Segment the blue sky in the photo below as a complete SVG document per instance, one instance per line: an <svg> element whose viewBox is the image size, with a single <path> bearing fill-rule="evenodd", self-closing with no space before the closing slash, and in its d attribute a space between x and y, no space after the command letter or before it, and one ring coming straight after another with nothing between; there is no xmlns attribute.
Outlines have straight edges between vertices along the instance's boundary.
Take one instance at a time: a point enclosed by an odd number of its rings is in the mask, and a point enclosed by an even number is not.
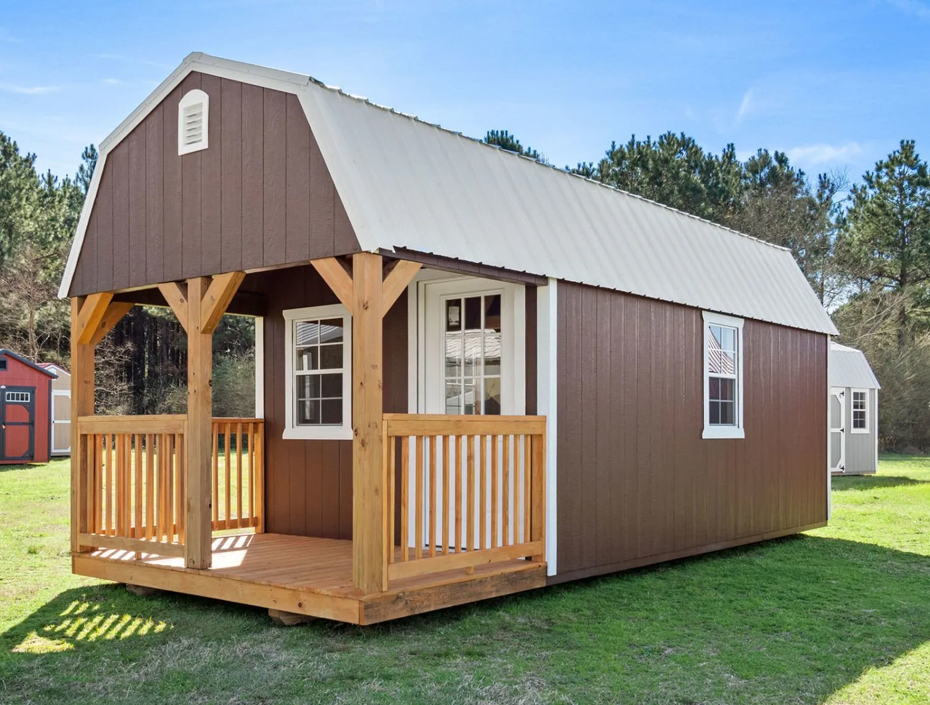
<svg viewBox="0 0 930 705"><path fill-rule="evenodd" d="M508 129L560 166L599 159L612 141L683 130L713 152L732 141L743 156L761 147L784 150L808 173L845 168L854 180L905 138L914 138L925 157L930 156L930 0L808 0L804 2L468 2L209 0L126 2L5 0L0 19L0 128L19 142L21 149L37 153L39 167L61 174L75 171L83 145L101 140L192 50L314 75L319 80L478 138L491 128Z"/></svg>

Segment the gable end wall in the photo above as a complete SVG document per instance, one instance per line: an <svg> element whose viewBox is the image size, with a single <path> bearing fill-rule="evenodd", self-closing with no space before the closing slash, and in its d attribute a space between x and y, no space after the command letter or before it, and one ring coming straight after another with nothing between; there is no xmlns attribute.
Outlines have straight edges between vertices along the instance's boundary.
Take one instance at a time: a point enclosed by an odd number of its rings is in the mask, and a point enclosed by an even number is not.
<svg viewBox="0 0 930 705"><path fill-rule="evenodd" d="M297 96L193 71L108 154L69 294L73 296L138 287L231 271L256 269L360 251L358 242ZM209 94L209 148L179 157L177 149L177 109L182 96L195 88Z"/></svg>

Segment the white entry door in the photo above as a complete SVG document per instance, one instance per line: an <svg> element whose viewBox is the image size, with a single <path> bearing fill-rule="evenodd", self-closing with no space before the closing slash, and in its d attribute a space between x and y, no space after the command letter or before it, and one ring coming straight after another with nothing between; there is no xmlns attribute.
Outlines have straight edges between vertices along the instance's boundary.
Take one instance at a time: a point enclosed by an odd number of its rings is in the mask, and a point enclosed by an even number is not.
<svg viewBox="0 0 930 705"><path fill-rule="evenodd" d="M421 300L424 304L420 364L420 413L497 415L525 413L525 299L523 286L472 278L460 278L448 281L420 282Z"/></svg>
<svg viewBox="0 0 930 705"><path fill-rule="evenodd" d="M841 388L831 388L829 408L830 422L830 467L832 472L845 472L845 443L846 439L845 428L845 391Z"/></svg>
<svg viewBox="0 0 930 705"><path fill-rule="evenodd" d="M60 390L53 390L52 395L52 443L51 454L56 455L66 455L70 453L71 435L70 405L71 401L70 391Z"/></svg>
<svg viewBox="0 0 930 705"><path fill-rule="evenodd" d="M418 284L419 315L418 386L418 409L420 413L458 415L521 415L525 413L525 295L523 286L482 279L460 277L451 280L423 281ZM519 508L521 500L523 461L515 468L514 497ZM492 520L490 499L486 498L485 529L489 537ZM435 497L443 497L441 467L436 474L437 482ZM482 519L475 516L475 535L467 541L467 546L474 546ZM463 471L463 483L474 483L477 496L478 477L470 477ZM442 512L437 510L437 535L442 535ZM411 471L410 498L415 497L414 475ZM451 545L459 545L460 537L453 537L450 530ZM491 442L488 438L485 451L490 460ZM498 508L497 523L502 521L502 509ZM424 526L423 545L429 544ZM476 514L480 503L475 501Z"/></svg>

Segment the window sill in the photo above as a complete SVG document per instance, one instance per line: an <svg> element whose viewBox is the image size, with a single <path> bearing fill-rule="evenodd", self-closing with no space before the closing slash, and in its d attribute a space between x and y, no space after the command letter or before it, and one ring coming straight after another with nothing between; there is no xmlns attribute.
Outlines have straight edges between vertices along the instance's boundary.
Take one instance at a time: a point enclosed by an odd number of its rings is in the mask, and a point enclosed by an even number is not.
<svg viewBox="0 0 930 705"><path fill-rule="evenodd" d="M850 429L850 433L852 434L861 435L866 435L869 433L869 429Z"/></svg>
<svg viewBox="0 0 930 705"><path fill-rule="evenodd" d="M283 431L282 440L353 440L353 432L352 428L340 426L334 427L320 427L316 428L302 427L297 427L287 428Z"/></svg>
<svg viewBox="0 0 930 705"><path fill-rule="evenodd" d="M745 439L745 434L744 429L733 427L705 427L702 434L702 439Z"/></svg>

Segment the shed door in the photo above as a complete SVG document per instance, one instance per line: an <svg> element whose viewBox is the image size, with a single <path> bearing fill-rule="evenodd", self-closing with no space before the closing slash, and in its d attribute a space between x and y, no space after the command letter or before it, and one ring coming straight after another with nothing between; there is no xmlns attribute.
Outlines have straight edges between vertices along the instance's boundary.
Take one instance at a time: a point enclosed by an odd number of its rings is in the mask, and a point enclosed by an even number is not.
<svg viewBox="0 0 930 705"><path fill-rule="evenodd" d="M845 390L837 388L833 388L830 395L830 467L832 472L845 472L845 446L846 442L845 425Z"/></svg>
<svg viewBox="0 0 930 705"><path fill-rule="evenodd" d="M449 281L426 281L419 284L423 325L420 329L419 366L420 391L418 409L420 413L456 415L523 415L525 411L525 294L522 286L497 281L462 277ZM488 486L484 521L488 537L492 520L490 494L492 489ZM474 522L475 535L467 543L474 546L482 519L477 515ZM436 497L442 497L442 472L437 472ZM410 498L415 497L415 472L410 472ZM442 534L442 512L437 516L437 536ZM472 479L466 470L462 475L465 488ZM491 441L488 437L485 452L490 459ZM522 491L523 483L518 480L515 492ZM516 473L522 478L522 459ZM497 522L501 521L503 507L499 507ZM424 543L427 538L428 527L424 523ZM481 502L475 501L476 516ZM459 544L453 534L451 545Z"/></svg>
<svg viewBox="0 0 930 705"><path fill-rule="evenodd" d="M52 394L52 453L65 455L70 453L71 433L70 411L71 397L70 392L65 390L55 390Z"/></svg>
<svg viewBox="0 0 930 705"><path fill-rule="evenodd" d="M35 387L19 387L7 386L0 388L0 460L32 460L34 456L35 432Z"/></svg>

